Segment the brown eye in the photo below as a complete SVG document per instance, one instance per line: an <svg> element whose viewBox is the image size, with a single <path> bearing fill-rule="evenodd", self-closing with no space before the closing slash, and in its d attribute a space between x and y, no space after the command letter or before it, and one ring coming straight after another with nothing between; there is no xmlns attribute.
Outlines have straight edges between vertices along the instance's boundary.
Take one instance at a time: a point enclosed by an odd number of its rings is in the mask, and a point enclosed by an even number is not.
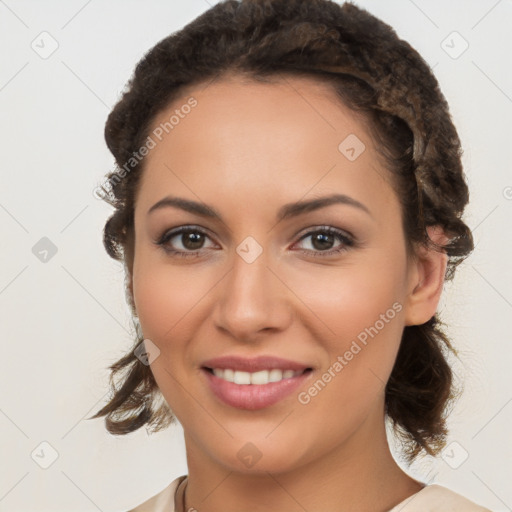
<svg viewBox="0 0 512 512"><path fill-rule="evenodd" d="M343 232L331 227L324 227L326 228L317 229L309 232L302 237L301 240L311 239L310 245L312 249L302 249L303 252L316 256L326 256L342 252L347 250L351 247L355 245L354 239ZM336 240L340 243L336 246Z"/></svg>
<svg viewBox="0 0 512 512"><path fill-rule="evenodd" d="M180 256L198 256L200 250L204 248L205 240L211 238L199 228L189 227L181 227L181 228L164 233L156 244L162 247L168 254Z"/></svg>
<svg viewBox="0 0 512 512"><path fill-rule="evenodd" d="M312 237L312 244L315 249L322 250L326 250L330 249L335 240L334 235L330 234L322 233L320 232Z"/></svg>
<svg viewBox="0 0 512 512"><path fill-rule="evenodd" d="M205 235L201 233L195 232L187 232L181 234L181 242L183 246L187 249L192 250L196 250L201 248L204 242Z"/></svg>

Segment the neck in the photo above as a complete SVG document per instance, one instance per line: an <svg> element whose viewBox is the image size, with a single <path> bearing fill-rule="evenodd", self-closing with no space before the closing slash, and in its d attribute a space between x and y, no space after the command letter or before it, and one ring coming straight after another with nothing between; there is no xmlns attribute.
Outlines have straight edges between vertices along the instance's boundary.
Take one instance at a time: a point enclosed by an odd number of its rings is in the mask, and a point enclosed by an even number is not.
<svg viewBox="0 0 512 512"><path fill-rule="evenodd" d="M390 451L386 436L384 420L376 432L375 422L369 417L364 425L348 439L327 453L288 471L266 471L243 473L219 464L216 460L206 456L185 434L189 475L185 493L185 511L191 510L214 512L233 512L241 510L251 510L251 512L296 511L318 512L328 510L338 512L360 511L386 512L405 499L420 490L424 485L408 476L396 463Z"/></svg>

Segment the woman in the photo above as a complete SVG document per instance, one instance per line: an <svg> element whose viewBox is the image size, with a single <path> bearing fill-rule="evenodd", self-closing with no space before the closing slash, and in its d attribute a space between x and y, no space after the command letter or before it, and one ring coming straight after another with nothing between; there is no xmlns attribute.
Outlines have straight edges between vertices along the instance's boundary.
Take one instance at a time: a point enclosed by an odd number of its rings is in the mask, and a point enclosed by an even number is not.
<svg viewBox="0 0 512 512"><path fill-rule="evenodd" d="M422 58L387 25L351 3L341 5L325 0L234 0L218 3L180 31L159 42L139 63L129 87L108 118L104 135L119 168L110 174L103 194L116 211L105 225L104 242L109 255L125 263L127 294L139 336L127 355L112 366L113 397L94 417L105 416L108 431L119 436L148 425L159 431L177 418L184 430L189 471L134 511L367 511L486 510L443 486L421 483L402 471L390 453L385 428L387 419L400 439L408 462L422 453L437 455L447 442L446 412L455 395L445 352L453 350L436 314L444 281L452 278L457 264L474 248L471 233L461 217L469 198L460 159L460 142L434 75ZM124 372L122 383L113 381L118 372Z"/></svg>

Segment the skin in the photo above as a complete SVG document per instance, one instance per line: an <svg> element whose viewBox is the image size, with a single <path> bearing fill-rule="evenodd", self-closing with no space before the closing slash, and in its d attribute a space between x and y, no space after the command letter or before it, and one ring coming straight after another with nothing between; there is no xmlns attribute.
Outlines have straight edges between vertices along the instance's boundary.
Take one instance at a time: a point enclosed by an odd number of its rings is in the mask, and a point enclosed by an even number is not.
<svg viewBox="0 0 512 512"><path fill-rule="evenodd" d="M290 77L266 85L235 76L226 76L212 84L193 87L157 116L153 127L166 120L192 95L199 103L148 153L135 204L135 250L131 289L144 336L158 346L160 353L151 365L156 382L184 430L189 473L184 505L209 512L254 511L386 511L423 487L401 470L390 453L384 427L384 387L392 370L404 326L424 323L435 314L446 270L446 254L419 247L414 255L407 255L399 202L365 125L326 85L309 78ZM245 356L274 355L305 363L315 369L301 388L274 406L252 412L224 405L210 391L200 369L204 360L227 354ZM402 308L307 405L298 402L298 392L305 391L345 353L360 333L374 324L396 302ZM326 196L335 193L345 194L364 204L370 213L346 204L336 204L276 223L276 213L283 204ZM167 245L197 255L182 259L166 252L154 242L173 227L198 225L208 233L202 244L191 245L181 234L172 238ZM222 214L223 222L170 207L148 213L149 208L168 194L208 204ZM328 225L353 235L357 244L331 256L324 253L344 244L335 236L327 246L313 243L315 232ZM350 133L365 143L365 152L351 162L337 148ZM250 265L235 250L250 235L264 250ZM262 458L249 468L236 455L249 442L256 446ZM432 240L444 241L442 230L429 228Z"/></svg>

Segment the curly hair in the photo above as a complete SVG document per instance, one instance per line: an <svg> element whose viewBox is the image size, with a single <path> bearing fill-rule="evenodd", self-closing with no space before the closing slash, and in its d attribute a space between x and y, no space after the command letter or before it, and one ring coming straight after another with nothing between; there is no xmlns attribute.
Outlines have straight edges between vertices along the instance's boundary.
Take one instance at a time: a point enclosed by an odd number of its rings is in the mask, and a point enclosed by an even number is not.
<svg viewBox="0 0 512 512"><path fill-rule="evenodd" d="M154 118L188 87L233 74L261 81L282 80L289 76L307 76L329 84L343 103L361 116L374 137L379 154L390 173L402 210L402 222L409 252L419 243L447 253L448 259L445 280L452 280L456 266L474 249L471 231L461 218L469 197L461 162L461 145L446 102L432 71L420 55L389 26L366 11L348 2L341 5L329 0L225 0L213 6L183 28L160 41L138 63L120 99L108 117L105 128L106 143L115 158L116 168L106 175L103 199L116 209L104 226L103 240L106 250L111 257L124 263L127 282L126 296L135 318L136 314L130 287L134 247L134 202L144 162L132 158L147 138ZM450 407L459 394L449 362L450 353L457 355L437 314L422 325L405 326L395 364L385 389L385 411L402 446L407 461L412 462L422 451L436 456L445 445L448 432L446 422ZM157 407L156 400L162 398L150 368L135 357L134 348L144 339L134 320L138 336L129 352L109 368L112 394L109 402L90 419L105 416L106 429L115 436L132 432L147 424L157 432L176 420L165 401ZM448 236L447 244L437 245L430 239L426 227L439 224ZM118 375L122 376L119 387L115 381ZM132 168L125 172L129 160Z"/></svg>

